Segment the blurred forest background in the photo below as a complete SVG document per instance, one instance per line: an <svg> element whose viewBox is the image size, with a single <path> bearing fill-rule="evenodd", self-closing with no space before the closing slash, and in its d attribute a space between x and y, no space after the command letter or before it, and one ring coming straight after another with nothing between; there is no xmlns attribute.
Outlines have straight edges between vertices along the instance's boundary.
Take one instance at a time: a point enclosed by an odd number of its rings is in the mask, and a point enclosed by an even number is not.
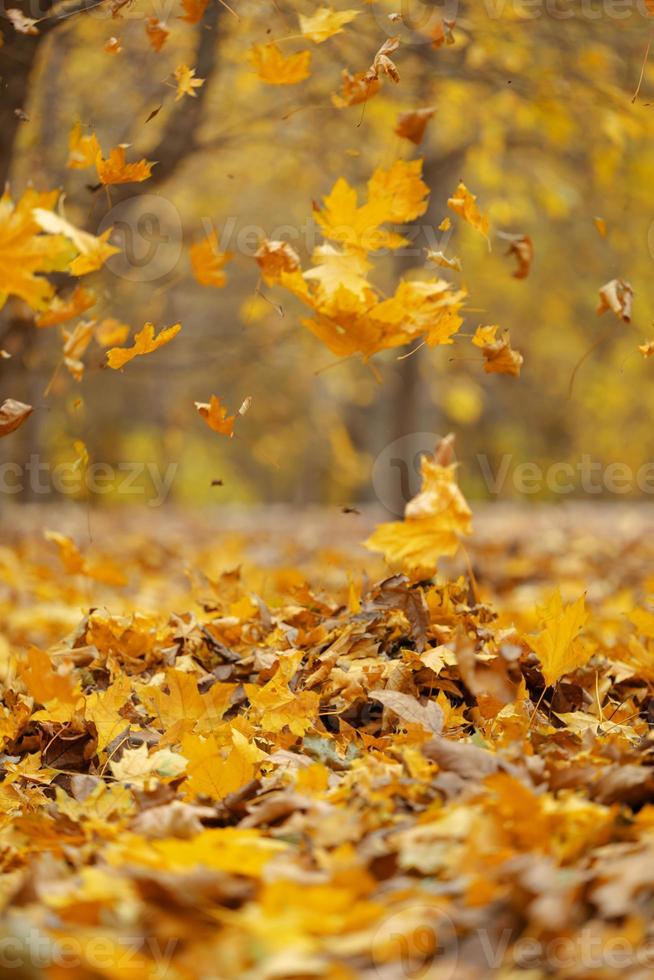
<svg viewBox="0 0 654 980"><path fill-rule="evenodd" d="M33 39L3 31L2 167L16 199L31 181L37 188L64 187L67 217L96 234L113 223L114 241L124 250L90 278L100 297L97 314L121 318L138 330L147 319L161 326L182 321L180 341L118 373L102 370L100 351L79 384L62 376L57 400L43 395L61 351L54 331L29 329L29 311L11 300L4 309L1 344L13 358L0 363L5 393L36 406L32 422L0 447L4 459L64 459L74 439L84 440L93 461L179 461L171 499L183 503L270 501L349 503L375 496L370 472L375 458L392 440L411 432L456 432L462 484L471 498L488 495L475 458L484 452L493 468L507 452L517 461L577 461L584 453L604 464L618 460L635 468L654 458L654 362L642 358L636 347L653 336L654 266L654 59L645 69L639 97L633 102L651 29L643 4L475 2L436 4L381 0L364 6L354 25L324 45L313 45L312 78L297 87L261 84L246 61L250 44L276 39L287 53L308 47L298 33L296 10L282 0L231 0L237 14L213 0L202 23L189 27L174 0L159 0L146 10L140 0L138 18L126 6L114 20L100 8L63 19ZM289 240L305 262L319 239L311 204L327 194L339 176L362 187L375 167L422 155L432 204L416 230L414 254L389 256L379 265L383 282L425 264L425 247L462 256L465 274L441 272L470 287L464 334L487 322L507 327L525 362L520 379L486 374L470 343L420 350L400 361L395 350L375 358L376 370L356 359L339 362L301 324L300 303L260 283L253 254L261 237ZM89 187L89 172L67 169L68 134L79 119L85 132L96 131L103 147L131 143L136 156L158 161L149 182L111 189ZM438 232L448 198L462 177L497 230L530 235L536 255L529 280L517 280L504 243L494 236L492 252L469 227ZM395 59L403 78L363 104L339 109L332 97L341 87L340 67L365 71L386 35L397 33L403 41ZM234 252L225 289L203 289L191 276L187 248L214 227L221 248ZM233 440L217 439L191 408L215 391L233 412L248 395L253 401ZM595 315L599 287L622 275L636 290L632 325ZM419 148L394 134L398 113L423 107L436 109ZM176 103L172 72L184 60L206 81L196 99ZM143 13L165 24L171 35L157 54L144 33ZM441 17L456 19L452 43L435 48L429 37ZM578 360L604 336L580 369L569 397L570 378ZM29 92L21 114L11 101L21 85ZM103 50L112 35L120 38L119 54ZM606 221L605 237L594 226L597 216ZM388 22L401 7L404 24Z"/></svg>

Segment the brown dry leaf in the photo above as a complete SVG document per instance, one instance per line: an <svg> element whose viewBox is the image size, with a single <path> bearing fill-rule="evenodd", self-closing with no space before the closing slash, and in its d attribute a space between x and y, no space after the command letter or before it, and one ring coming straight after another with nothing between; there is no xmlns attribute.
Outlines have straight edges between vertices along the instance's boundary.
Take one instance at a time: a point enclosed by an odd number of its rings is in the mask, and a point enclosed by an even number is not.
<svg viewBox="0 0 654 980"><path fill-rule="evenodd" d="M166 23L153 16L149 16L145 23L145 29L150 45L156 52L160 51L166 42L170 34L170 30Z"/></svg>
<svg viewBox="0 0 654 980"><path fill-rule="evenodd" d="M410 141L416 145L420 144L424 136L427 125L436 113L436 108L428 107L399 114L394 131L397 135Z"/></svg>
<svg viewBox="0 0 654 980"><path fill-rule="evenodd" d="M417 725L433 735L440 735L443 727L443 712L435 701L431 701L424 705L419 702L414 696L405 694L398 691L382 690L370 692L369 697L380 702L387 708L392 710L402 721Z"/></svg>
<svg viewBox="0 0 654 980"><path fill-rule="evenodd" d="M597 315L601 315L610 310L621 320L627 323L631 322L632 309L634 292L630 284L626 280L620 278L609 281L599 291L600 300L597 309Z"/></svg>
<svg viewBox="0 0 654 980"><path fill-rule="evenodd" d="M12 24L16 32L28 35L38 35L39 31L37 27L38 20L33 19L23 14L23 12L17 8L6 8L6 16Z"/></svg>
<svg viewBox="0 0 654 980"><path fill-rule="evenodd" d="M507 255L515 256L517 263L517 268L513 274L514 278L521 279L525 279L529 274L534 256L534 249L532 241L528 235L512 234L498 232L498 236L508 243Z"/></svg>
<svg viewBox="0 0 654 980"><path fill-rule="evenodd" d="M472 340L473 344L481 349L484 357L484 369L486 373L499 373L519 377L524 358L520 353L511 348L509 332L505 330L498 338L497 334L500 329L497 325L478 326Z"/></svg>
<svg viewBox="0 0 654 980"><path fill-rule="evenodd" d="M452 45L456 42L453 31L456 25L456 19L444 19L437 24L432 33L431 38L433 47L438 49L445 44Z"/></svg>
<svg viewBox="0 0 654 980"><path fill-rule="evenodd" d="M33 407L13 399L5 399L0 408L0 437L7 436L19 428L27 419L33 411Z"/></svg>
<svg viewBox="0 0 654 980"><path fill-rule="evenodd" d="M400 43L400 38L396 36L386 39L377 52L370 67L364 76L364 80L371 82L379 81L380 75L386 74L396 85L400 80L400 74L395 64L389 56L395 52L399 47Z"/></svg>
<svg viewBox="0 0 654 980"><path fill-rule="evenodd" d="M331 97L333 105L337 108L343 108L358 105L366 102L380 91L381 83L378 79L369 77L367 73L361 72L353 76L347 69L343 69L341 75L341 90L337 93L333 93Z"/></svg>

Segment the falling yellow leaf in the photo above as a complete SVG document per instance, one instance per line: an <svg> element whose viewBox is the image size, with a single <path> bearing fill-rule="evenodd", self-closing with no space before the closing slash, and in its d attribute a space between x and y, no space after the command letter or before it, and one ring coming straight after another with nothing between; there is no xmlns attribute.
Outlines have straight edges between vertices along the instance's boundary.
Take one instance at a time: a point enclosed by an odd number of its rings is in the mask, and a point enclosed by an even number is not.
<svg viewBox="0 0 654 980"><path fill-rule="evenodd" d="M69 155L67 166L72 169L84 169L95 164L96 158L101 151L99 143L95 134L83 135L82 124L78 121L74 126L69 136Z"/></svg>
<svg viewBox="0 0 654 980"><path fill-rule="evenodd" d="M175 70L174 75L177 85L177 89L175 101L179 101L186 95L193 97L197 97L196 89L204 85L206 79L195 78L195 69L191 69L185 64L179 64Z"/></svg>
<svg viewBox="0 0 654 980"><path fill-rule="evenodd" d="M428 107L399 114L394 131L397 135L410 141L416 145L421 143L428 123L432 119L436 112L435 108Z"/></svg>
<svg viewBox="0 0 654 980"><path fill-rule="evenodd" d="M165 22L159 20L156 16L151 16L146 19L145 26L146 35L153 50L160 51L170 35L170 31Z"/></svg>
<svg viewBox="0 0 654 980"><path fill-rule="evenodd" d="M228 416L226 407L221 404L220 399L216 396L212 394L210 403L205 403L195 402L196 409L206 423L213 431L231 438L234 433L234 424L237 416Z"/></svg>
<svg viewBox="0 0 654 980"><path fill-rule="evenodd" d="M133 346L128 348L116 347L107 352L107 365L116 371L136 357L151 353L170 342L181 331L181 324L177 323L167 328L162 329L155 338L155 326L151 323L146 323L141 331L135 336Z"/></svg>
<svg viewBox="0 0 654 980"><path fill-rule="evenodd" d="M6 190L0 200L0 309L10 294L20 297L34 310L44 310L54 294L54 286L43 276L46 272L65 271L76 253L66 238L59 234L42 234L43 228L36 218L34 212L53 208L59 192L39 193L29 188L15 205Z"/></svg>
<svg viewBox="0 0 654 980"><path fill-rule="evenodd" d="M322 43L338 33L342 33L342 27L351 22L359 15L360 11L351 9L350 10L336 11L328 6L323 6L310 16L299 14L299 20L301 33L317 44Z"/></svg>
<svg viewBox="0 0 654 980"><path fill-rule="evenodd" d="M426 255L428 260L439 266L462 272L463 270L462 264L460 258L454 256L451 258L446 257L443 252L428 249Z"/></svg>
<svg viewBox="0 0 654 980"><path fill-rule="evenodd" d="M99 237L79 229L69 222L63 216L42 208L35 208L33 214L41 228L51 234L59 234L68 237L80 254L70 263L70 270L73 275L81 276L98 269L106 262L108 258L121 251L116 247L108 243L108 239L113 229L108 227Z"/></svg>
<svg viewBox="0 0 654 980"><path fill-rule="evenodd" d="M484 369L486 373L500 373L519 377L524 358L519 352L511 349L509 332L505 330L501 336L497 338L497 333L500 328L496 325L478 327L472 340L473 344L481 349L484 357Z"/></svg>
<svg viewBox="0 0 654 980"><path fill-rule="evenodd" d="M94 305L96 301L95 292L79 285L70 295L64 298L56 296L49 305L48 309L37 317L35 322L37 327L43 328L61 324L81 314Z"/></svg>
<svg viewBox="0 0 654 980"><path fill-rule="evenodd" d="M488 240L489 228L489 219L481 213L476 203L477 198L467 188L463 182L460 182L453 196L448 199L448 207L461 217Z"/></svg>
<svg viewBox="0 0 654 980"><path fill-rule="evenodd" d="M194 278L202 285L220 288L224 286L227 280L223 268L234 256L230 251L222 252L218 249L217 233L213 229L204 239L191 245L189 252Z"/></svg>
<svg viewBox="0 0 654 980"><path fill-rule="evenodd" d="M433 458L423 454L421 461L422 485L419 494L406 504L404 521L380 524L364 544L369 550L382 552L387 562L393 566L399 566L409 574L428 577L435 572L439 558L452 555L458 550L462 536L471 534L471 512L456 482L456 464L450 462L453 439L450 435L438 445Z"/></svg>
<svg viewBox="0 0 654 980"><path fill-rule="evenodd" d="M341 76L341 88L339 93L333 93L331 97L332 103L338 109L358 105L366 102L377 94L381 87L380 81L374 78L370 79L364 71L353 76L347 69L343 69Z"/></svg>
<svg viewBox="0 0 654 980"><path fill-rule="evenodd" d="M209 0L182 0L182 7L185 13L180 19L192 24L200 22L203 17L208 4Z"/></svg>
<svg viewBox="0 0 654 980"><path fill-rule="evenodd" d="M96 168L100 182L105 185L111 185L135 182L143 182L151 176L151 171L154 163L143 159L133 163L126 163L125 156L125 146L121 145L111 150L109 157L105 159L98 153L96 159Z"/></svg>
<svg viewBox="0 0 654 980"><path fill-rule="evenodd" d="M257 44L252 46L250 53L250 62L260 80L272 85L290 85L299 83L309 77L310 73L311 52L309 50L285 56L275 43Z"/></svg>

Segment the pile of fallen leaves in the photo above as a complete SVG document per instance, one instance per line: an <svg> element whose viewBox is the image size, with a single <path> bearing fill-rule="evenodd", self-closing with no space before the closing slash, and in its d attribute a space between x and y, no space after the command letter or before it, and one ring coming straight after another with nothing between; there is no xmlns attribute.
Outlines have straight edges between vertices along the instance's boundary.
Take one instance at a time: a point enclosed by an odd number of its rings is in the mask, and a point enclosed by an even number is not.
<svg viewBox="0 0 654 980"><path fill-rule="evenodd" d="M13 542L0 550L2 801L2 972L31 977L385 978L514 976L646 976L654 896L654 787L653 748L654 614L649 607L651 556L641 525L618 535L573 520L573 532L536 524L533 515L512 541L513 518L471 547L460 574L432 578L370 577L383 569L355 543L372 523L368 514L316 518L308 537L295 513L273 531L269 522L213 531L168 519L157 535L132 520L117 534L108 515L93 520L106 547L78 547L68 535L13 532Z"/></svg>

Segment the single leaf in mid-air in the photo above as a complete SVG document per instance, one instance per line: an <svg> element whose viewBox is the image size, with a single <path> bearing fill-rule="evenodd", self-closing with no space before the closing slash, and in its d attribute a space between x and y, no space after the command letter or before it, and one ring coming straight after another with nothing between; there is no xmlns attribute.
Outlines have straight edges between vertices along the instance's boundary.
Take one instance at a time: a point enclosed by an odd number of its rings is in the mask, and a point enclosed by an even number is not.
<svg viewBox="0 0 654 980"><path fill-rule="evenodd" d="M482 214L477 205L476 200L476 196L469 191L463 182L460 182L452 196L448 200L448 207L461 217L488 240L489 228L489 222L488 217Z"/></svg>
<svg viewBox="0 0 654 980"><path fill-rule="evenodd" d="M360 11L351 9L337 12L328 6L323 6L310 16L299 14L299 20L301 33L317 44L322 43L338 33L342 33L343 27L352 21L359 15Z"/></svg>
<svg viewBox="0 0 654 980"><path fill-rule="evenodd" d="M150 177L154 163L143 158L137 162L127 163L125 159L125 146L121 145L112 149L106 160L99 152L96 158L96 168L100 182L105 185L111 185L144 181Z"/></svg>
<svg viewBox="0 0 654 980"><path fill-rule="evenodd" d="M187 64L179 64L175 70L174 77L177 84L177 89L175 101L179 101L186 95L193 97L197 97L196 89L201 87L205 84L205 79L195 77L195 69L191 69Z"/></svg>
<svg viewBox="0 0 654 980"><path fill-rule="evenodd" d="M24 403L10 398L5 400L0 407L0 437L6 436L17 430L27 419L33 411L33 407Z"/></svg>
<svg viewBox="0 0 654 980"><path fill-rule="evenodd" d="M179 323L163 329L155 337L155 329L153 323L146 323L143 328L135 337L133 346L128 348L113 348L107 352L107 365L116 371L136 357L154 352L172 340L181 331L181 324Z"/></svg>
<svg viewBox="0 0 654 980"><path fill-rule="evenodd" d="M222 405L218 396L212 395L209 403L205 403L195 402L196 409L209 427L214 431L222 435L233 437L234 431L234 423L237 416L228 416L226 407Z"/></svg>
<svg viewBox="0 0 654 980"><path fill-rule="evenodd" d="M216 231L212 230L205 238L191 245L189 251L190 258L193 274L196 281L202 285L220 288L224 286L227 280L223 267L232 259L233 253L228 251L224 252L219 250Z"/></svg>
<svg viewBox="0 0 654 980"><path fill-rule="evenodd" d="M266 44L256 44L252 46L249 58L251 64L260 80L272 85L290 85L299 83L309 77L310 73L311 52L308 50L286 56L273 42Z"/></svg>

